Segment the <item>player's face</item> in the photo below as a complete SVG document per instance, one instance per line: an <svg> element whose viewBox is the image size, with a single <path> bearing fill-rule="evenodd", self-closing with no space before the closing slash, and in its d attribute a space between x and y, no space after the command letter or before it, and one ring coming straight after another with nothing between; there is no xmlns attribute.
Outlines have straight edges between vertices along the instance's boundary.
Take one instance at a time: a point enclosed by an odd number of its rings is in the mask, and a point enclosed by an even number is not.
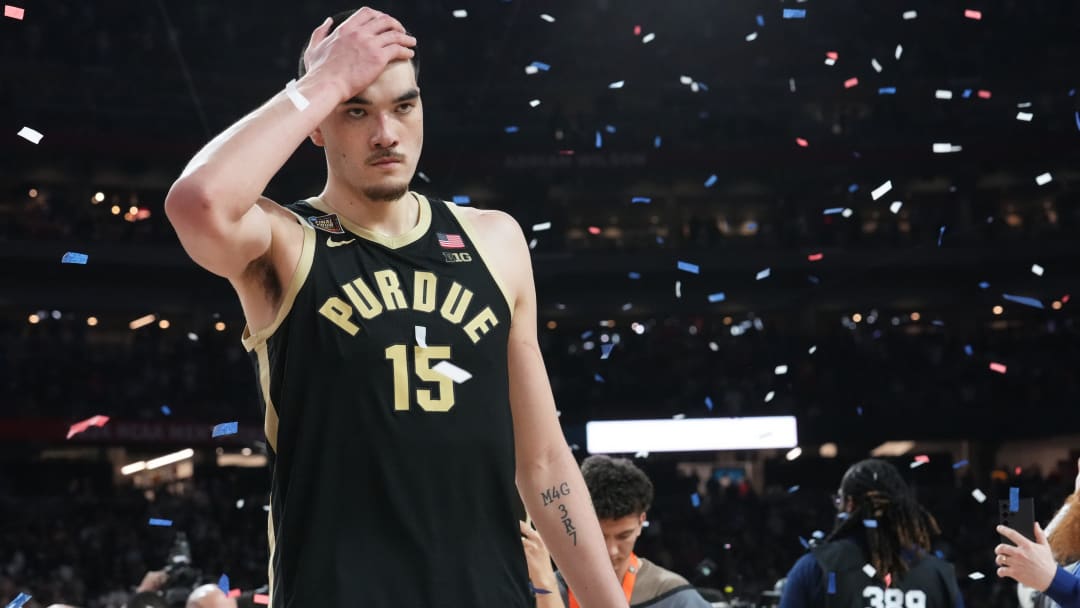
<svg viewBox="0 0 1080 608"><path fill-rule="evenodd" d="M339 106L324 121L312 136L312 140L325 148L329 170L333 179L343 180L351 190L373 201L394 201L405 195L416 169L423 143L423 112L414 70L409 61L398 61L390 64L373 84Z"/></svg>
<svg viewBox="0 0 1080 608"><path fill-rule="evenodd" d="M645 512L616 519L599 519L600 525L614 570L621 580L628 568L630 555L633 551L636 541L640 535L645 518Z"/></svg>

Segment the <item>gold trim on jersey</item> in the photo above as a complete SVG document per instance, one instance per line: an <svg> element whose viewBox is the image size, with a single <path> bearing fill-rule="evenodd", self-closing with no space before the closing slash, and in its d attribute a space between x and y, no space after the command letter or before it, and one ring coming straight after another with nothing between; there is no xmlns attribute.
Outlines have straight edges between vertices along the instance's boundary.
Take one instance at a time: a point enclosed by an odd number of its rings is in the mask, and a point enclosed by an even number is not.
<svg viewBox="0 0 1080 608"><path fill-rule="evenodd" d="M317 235L314 229L300 216L289 210L295 216L303 229L304 238L300 258L288 286L283 295L279 310L273 323L267 327L252 333L249 326L245 325L241 341L246 350L250 352L271 337L287 316L300 289L306 281L313 263Z"/></svg>
<svg viewBox="0 0 1080 608"><path fill-rule="evenodd" d="M274 581L274 570L273 566L274 560L274 555L276 551L276 536L273 521L273 501L271 496L269 500L270 511L267 514L267 528L269 552L268 579L268 595L270 598L269 606L273 606Z"/></svg>
<svg viewBox="0 0 1080 608"><path fill-rule="evenodd" d="M477 251L478 255L496 284L508 304L510 316L512 321L515 312L514 301L511 292L501 278L487 261L492 258L486 243L476 237L477 232L471 222L455 203L444 202L458 221L466 235Z"/></svg>
<svg viewBox="0 0 1080 608"><path fill-rule="evenodd" d="M391 249L399 249L415 242L428 232L431 224L431 212L428 200L425 196L414 192L410 192L419 204L419 212L417 224L412 228L403 234L391 237L353 223L341 214L336 212L324 201L318 197L312 197L307 200L308 204L322 212L328 214L336 213L341 225L350 232L362 238L379 244Z"/></svg>
<svg viewBox="0 0 1080 608"><path fill-rule="evenodd" d="M271 448L277 454L277 441L279 422L278 414L272 400L270 390L270 366L266 342L261 342L254 347L257 356L258 380L265 408L264 421L264 433Z"/></svg>

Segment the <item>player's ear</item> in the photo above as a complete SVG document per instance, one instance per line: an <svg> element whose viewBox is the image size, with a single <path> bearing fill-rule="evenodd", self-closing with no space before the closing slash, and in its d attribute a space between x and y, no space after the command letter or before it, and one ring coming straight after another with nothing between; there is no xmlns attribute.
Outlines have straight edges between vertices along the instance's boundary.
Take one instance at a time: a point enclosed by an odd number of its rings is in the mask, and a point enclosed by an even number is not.
<svg viewBox="0 0 1080 608"><path fill-rule="evenodd" d="M325 147L325 140L321 131L321 126L312 131L309 135L310 140L318 147Z"/></svg>

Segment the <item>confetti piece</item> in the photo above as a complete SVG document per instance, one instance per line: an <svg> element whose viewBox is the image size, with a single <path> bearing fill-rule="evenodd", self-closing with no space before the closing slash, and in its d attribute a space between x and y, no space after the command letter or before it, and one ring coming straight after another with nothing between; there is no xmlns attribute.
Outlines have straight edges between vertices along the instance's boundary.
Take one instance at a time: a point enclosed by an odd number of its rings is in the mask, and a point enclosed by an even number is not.
<svg viewBox="0 0 1080 608"><path fill-rule="evenodd" d="M798 538L800 542L804 548L809 548L810 546L809 542L805 539L803 537L799 536Z"/></svg>
<svg viewBox="0 0 1080 608"><path fill-rule="evenodd" d="M939 89L935 91L935 98L949 100L953 98L953 93L949 90L945 90Z"/></svg>
<svg viewBox="0 0 1080 608"><path fill-rule="evenodd" d="M941 247L943 240L944 235L946 230L946 226L941 226L939 229L939 235L937 243L938 247Z"/></svg>
<svg viewBox="0 0 1080 608"><path fill-rule="evenodd" d="M233 598L237 598L241 596L242 594L241 590L239 589L232 589L227 595L227 597Z"/></svg>
<svg viewBox="0 0 1080 608"><path fill-rule="evenodd" d="M991 91L987 90L979 90L977 93L978 97L982 99L991 99L992 95Z"/></svg>
<svg viewBox="0 0 1080 608"><path fill-rule="evenodd" d="M591 226L587 229L590 234L594 235L598 235L602 233L601 228L600 228L596 226Z"/></svg>
<svg viewBox="0 0 1080 608"><path fill-rule="evenodd" d="M1033 117L1033 113L1025 112L1018 112L1016 116L1016 120L1027 122L1031 122Z"/></svg>
<svg viewBox="0 0 1080 608"><path fill-rule="evenodd" d="M883 69L882 65L875 59L877 58L872 58L871 65L874 70L879 73L881 73Z"/></svg>
<svg viewBox="0 0 1080 608"><path fill-rule="evenodd" d="M973 347L969 344L968 344L964 346L964 351L967 356L973 356Z"/></svg>
<svg viewBox="0 0 1080 608"><path fill-rule="evenodd" d="M830 595L834 595L837 593L836 586L836 572L829 572L828 574L827 593Z"/></svg>
<svg viewBox="0 0 1080 608"><path fill-rule="evenodd" d="M872 198L873 200L877 200L887 193L892 190L892 184L890 179L884 183L880 186L871 192Z"/></svg>
<svg viewBox="0 0 1080 608"><path fill-rule="evenodd" d="M815 354L815 353L817 350L817 346L815 345L809 348L808 350L808 354L811 355Z"/></svg>
<svg viewBox="0 0 1080 608"><path fill-rule="evenodd" d="M1074 113L1075 121L1078 130L1080 130L1080 110L1079 110Z"/></svg>
<svg viewBox="0 0 1080 608"><path fill-rule="evenodd" d="M600 132L596 130L595 135L595 146L598 150L602 148L602 136Z"/></svg>
<svg viewBox="0 0 1080 608"><path fill-rule="evenodd" d="M166 405L162 405L160 409L161 409L162 414L166 416L170 416L172 412L170 407Z"/></svg>
<svg viewBox="0 0 1080 608"><path fill-rule="evenodd" d="M962 147L958 145L954 145L950 143L934 143L932 146L933 152L941 154L946 153L950 153L962 151Z"/></svg>
<svg viewBox="0 0 1080 608"><path fill-rule="evenodd" d="M62 263L67 264L76 264L85 265L89 259L87 254L72 252L66 252L62 257Z"/></svg>
<svg viewBox="0 0 1080 608"><path fill-rule="evenodd" d="M20 608L29 601L32 597L31 595L24 593L19 593L5 608ZM7 8L10 8L5 6L5 14Z"/></svg>
<svg viewBox="0 0 1080 608"><path fill-rule="evenodd" d="M311 104L302 93L299 92L296 79L291 79L286 85L285 91L287 96L297 110L302 112Z"/></svg>
<svg viewBox="0 0 1080 608"><path fill-rule="evenodd" d="M549 590L535 587L530 580L529 585L530 592L536 595L545 595L552 593Z"/></svg>
<svg viewBox="0 0 1080 608"><path fill-rule="evenodd" d="M964 16L969 19L976 20L982 20L982 15L981 11L970 9L965 9Z"/></svg>
<svg viewBox="0 0 1080 608"><path fill-rule="evenodd" d="M862 570L866 575L867 577L872 578L876 575L876 569L872 565L868 563L869 564L865 564Z"/></svg>
<svg viewBox="0 0 1080 608"><path fill-rule="evenodd" d="M662 142L662 137L660 136L655 136L654 141L654 148L658 149L661 148Z"/></svg>
<svg viewBox="0 0 1080 608"><path fill-rule="evenodd" d="M931 462L930 461L930 457L927 455L916 455L914 459L915 462L923 463L923 464Z"/></svg>
<svg viewBox="0 0 1080 608"><path fill-rule="evenodd" d="M757 15L756 16L756 22L759 26L760 27L764 27L765 23L764 16L760 14L759 14Z"/></svg>
<svg viewBox="0 0 1080 608"><path fill-rule="evenodd" d="M840 214L845 210L841 206L836 208L829 208L824 210L824 215L831 215Z"/></svg>
<svg viewBox="0 0 1080 608"><path fill-rule="evenodd" d="M886 573L886 574L884 578L886 585L887 588L891 586L891 579L892 581L891 573Z"/></svg>
<svg viewBox="0 0 1080 608"><path fill-rule="evenodd" d="M863 522L864 527L867 528L875 529L879 526L877 520L873 519L864 519Z"/></svg>
<svg viewBox="0 0 1080 608"><path fill-rule="evenodd" d="M707 188L711 187L717 183L718 179L717 175L711 174L707 179L703 185Z"/></svg>
<svg viewBox="0 0 1080 608"><path fill-rule="evenodd" d="M71 425L65 439L70 439L75 435L85 431L92 426L101 427L105 426L109 420L108 416L97 415L83 421Z"/></svg>
<svg viewBox="0 0 1080 608"><path fill-rule="evenodd" d="M894 56L896 60L900 60L903 52L903 49L902 45L898 44L894 52Z"/></svg>
<svg viewBox="0 0 1080 608"><path fill-rule="evenodd" d="M966 89L961 93L962 98L967 99L971 97L972 90L970 89Z"/></svg>
<svg viewBox="0 0 1080 608"><path fill-rule="evenodd" d="M808 257L808 261L813 262L819 261L823 259L823 253L817 253L813 254L809 254Z"/></svg>
<svg viewBox="0 0 1080 608"><path fill-rule="evenodd" d="M766 396L764 400L765 403L768 403L772 401L775 396L775 391L769 391Z"/></svg>
<svg viewBox="0 0 1080 608"><path fill-rule="evenodd" d="M425 326L415 326L414 331L416 344L421 348L428 348L426 341L427 331Z"/></svg>
<svg viewBox="0 0 1080 608"><path fill-rule="evenodd" d="M785 8L783 11L783 19L804 19L806 16L806 9L793 9Z"/></svg>
<svg viewBox="0 0 1080 608"><path fill-rule="evenodd" d="M984 290L989 288L991 284L985 281L983 281L979 283L979 287Z"/></svg>
<svg viewBox="0 0 1080 608"><path fill-rule="evenodd" d="M624 87L625 83L625 81L621 80L620 81L616 81L609 84L608 87L610 89L620 89Z"/></svg>
<svg viewBox="0 0 1080 608"><path fill-rule="evenodd" d="M971 494L976 501L980 503L984 503L987 499L987 496L979 489L974 489Z"/></svg>
<svg viewBox="0 0 1080 608"><path fill-rule="evenodd" d="M212 437L217 437L236 434L238 431L238 421L222 423L213 426Z"/></svg>
<svg viewBox="0 0 1080 608"><path fill-rule="evenodd" d="M694 274L699 274L700 269L699 265L686 262L682 261L677 261L677 268L678 270Z"/></svg>
<svg viewBox="0 0 1080 608"><path fill-rule="evenodd" d="M652 201L650 197L632 197L631 204L650 204Z"/></svg>
<svg viewBox="0 0 1080 608"><path fill-rule="evenodd" d="M628 278L632 280L637 280L641 278L641 274L637 272L629 272L628 274Z"/></svg>
<svg viewBox="0 0 1080 608"><path fill-rule="evenodd" d="M699 494L695 492L690 497L691 503L694 508L700 507L701 503L701 498Z"/></svg>
<svg viewBox="0 0 1080 608"><path fill-rule="evenodd" d="M890 206L890 210L893 214L897 214L901 210L903 203L900 201L894 201Z"/></svg>
<svg viewBox="0 0 1080 608"><path fill-rule="evenodd" d="M785 375L788 371L788 365L780 365L775 367L774 372L775 375Z"/></svg>
<svg viewBox="0 0 1080 608"><path fill-rule="evenodd" d="M859 81L857 77L852 77L844 82L844 88L852 88L858 85Z"/></svg>
<svg viewBox="0 0 1080 608"><path fill-rule="evenodd" d="M598 373L594 373L594 381L598 383L605 383L605 379Z"/></svg>
<svg viewBox="0 0 1080 608"><path fill-rule="evenodd" d="M645 35L642 39L642 44L647 44L653 41L656 37L655 33L650 33Z"/></svg>
<svg viewBox="0 0 1080 608"><path fill-rule="evenodd" d="M537 61L533 61L530 65L530 67L534 67L540 71L550 71L550 65L543 62Z"/></svg>
<svg viewBox="0 0 1080 608"><path fill-rule="evenodd" d="M719 292L711 294L707 297L709 303L716 303L725 301L726 297L725 292Z"/></svg>
<svg viewBox="0 0 1080 608"><path fill-rule="evenodd" d="M848 191L849 193L853 193L858 191L859 189L859 185L854 183L850 185L849 184Z"/></svg>
<svg viewBox="0 0 1080 608"><path fill-rule="evenodd" d="M533 65L529 65L524 68L525 74L530 75L534 75L540 72L539 68Z"/></svg>
<svg viewBox="0 0 1080 608"><path fill-rule="evenodd" d="M167 519L149 518L149 526L166 527L170 527L173 525L173 521Z"/></svg>
<svg viewBox="0 0 1080 608"><path fill-rule="evenodd" d="M714 409L714 404L711 398L707 396L704 401L706 407L710 412Z"/></svg>
<svg viewBox="0 0 1080 608"><path fill-rule="evenodd" d="M427 183L431 182L430 178L422 171L418 171L417 176Z"/></svg>
<svg viewBox="0 0 1080 608"><path fill-rule="evenodd" d="M905 11L902 16L904 20L912 20L917 18L917 11L913 10Z"/></svg>
<svg viewBox="0 0 1080 608"><path fill-rule="evenodd" d="M222 574L218 582L218 586L227 596L230 592L230 583L229 578L226 574Z"/></svg>
<svg viewBox="0 0 1080 608"><path fill-rule="evenodd" d="M878 91L878 95L892 95L896 94L896 87L881 87Z"/></svg>
<svg viewBox="0 0 1080 608"><path fill-rule="evenodd" d="M968 575L968 579L975 580L981 580L985 578L984 574L980 572L973 572Z"/></svg>
<svg viewBox="0 0 1080 608"><path fill-rule="evenodd" d="M612 350L613 350L614 345L609 343L610 344L601 344L601 359L608 359Z"/></svg>
<svg viewBox="0 0 1080 608"><path fill-rule="evenodd" d="M1003 298L1007 300L1034 308L1041 309L1045 309L1043 303L1039 300L1031 297L1019 296L1008 294L1003 294Z"/></svg>
<svg viewBox="0 0 1080 608"><path fill-rule="evenodd" d="M756 280L762 280L769 277L771 274L771 268L767 268L760 271L756 275Z"/></svg>
<svg viewBox="0 0 1080 608"><path fill-rule="evenodd" d="M534 108L539 106L542 102L538 99L534 99L529 102L530 106Z"/></svg>
<svg viewBox="0 0 1080 608"><path fill-rule="evenodd" d="M1020 499L1018 487L1010 487L1009 492L1009 511L1013 513L1019 512L1020 505L1019 504Z"/></svg>
<svg viewBox="0 0 1080 608"><path fill-rule="evenodd" d="M757 39L758 35L758 33L756 32L752 32L745 37L746 42L751 42Z"/></svg>
<svg viewBox="0 0 1080 608"><path fill-rule="evenodd" d="M507 133L515 133L519 132L519 127L515 125L510 125L506 127L505 127L504 131Z"/></svg>
<svg viewBox="0 0 1080 608"><path fill-rule="evenodd" d="M809 144L807 140L803 138L800 137L795 139L798 146L803 147L808 147Z"/></svg>
<svg viewBox="0 0 1080 608"><path fill-rule="evenodd" d="M252 599L253 603L261 605L269 605L270 601L270 596L267 594L260 594L256 593Z"/></svg>
<svg viewBox="0 0 1080 608"><path fill-rule="evenodd" d="M237 509L241 509L243 508L245 504L245 500L243 499L239 499L236 503L236 507Z"/></svg>
<svg viewBox="0 0 1080 608"><path fill-rule="evenodd" d="M29 127L24 126L20 130L17 135L35 144L39 144L43 136L43 134Z"/></svg>
<svg viewBox="0 0 1080 608"><path fill-rule="evenodd" d="M990 370L1002 374L1006 374L1007 370L1007 366L1003 364L995 362L991 362L989 365Z"/></svg>
<svg viewBox="0 0 1080 608"><path fill-rule="evenodd" d="M458 205L467 205L471 204L471 198L467 195L454 195L451 201Z"/></svg>
<svg viewBox="0 0 1080 608"><path fill-rule="evenodd" d="M1035 179L1037 185L1042 186L1052 181L1052 177L1050 173L1046 172L1037 176Z"/></svg>
<svg viewBox="0 0 1080 608"><path fill-rule="evenodd" d="M468 372L453 364L448 361L442 361L432 367L431 369L451 379L454 383L459 384L463 383L471 379L472 375Z"/></svg>
<svg viewBox="0 0 1080 608"><path fill-rule="evenodd" d="M1043 276L1044 272L1044 268L1038 264L1033 264L1031 268L1031 272L1038 276Z"/></svg>
<svg viewBox="0 0 1080 608"><path fill-rule="evenodd" d="M789 89L792 93L796 92L796 82L794 78L789 78Z"/></svg>
<svg viewBox="0 0 1080 608"><path fill-rule="evenodd" d="M962 460L958 462L953 464L952 467L955 471L966 466L969 464L968 460Z"/></svg>
<svg viewBox="0 0 1080 608"><path fill-rule="evenodd" d="M549 23L553 23L556 21L554 17L548 14L541 14L540 17L543 20Z"/></svg>
<svg viewBox="0 0 1080 608"><path fill-rule="evenodd" d="M454 18L462 19L467 18L468 14L466 9L458 9L454 10L452 14Z"/></svg>
<svg viewBox="0 0 1080 608"><path fill-rule="evenodd" d="M788 494L792 494L798 491L801 487L800 485L794 485L789 488L788 489Z"/></svg>
<svg viewBox="0 0 1080 608"><path fill-rule="evenodd" d="M18 7L10 5L4 5L4 17L11 18L17 20L24 20L25 9ZM29 599L29 596L26 597Z"/></svg>

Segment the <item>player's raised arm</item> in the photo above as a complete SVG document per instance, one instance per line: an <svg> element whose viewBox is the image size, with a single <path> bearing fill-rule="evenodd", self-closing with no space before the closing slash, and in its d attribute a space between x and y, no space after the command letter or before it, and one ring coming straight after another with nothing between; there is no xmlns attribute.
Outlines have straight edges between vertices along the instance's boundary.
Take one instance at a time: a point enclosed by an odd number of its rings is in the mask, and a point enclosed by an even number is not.
<svg viewBox="0 0 1080 608"><path fill-rule="evenodd" d="M341 103L369 86L391 61L411 59L415 41L395 18L367 8L359 10L330 33L332 22L329 18L314 31L304 57L307 71L291 90L283 90L205 145L188 164L166 198L165 210L186 251L195 261L215 274L231 278L241 275L251 261L266 253L271 243L272 216L255 203L271 203L261 195L269 182L308 135Z"/></svg>

